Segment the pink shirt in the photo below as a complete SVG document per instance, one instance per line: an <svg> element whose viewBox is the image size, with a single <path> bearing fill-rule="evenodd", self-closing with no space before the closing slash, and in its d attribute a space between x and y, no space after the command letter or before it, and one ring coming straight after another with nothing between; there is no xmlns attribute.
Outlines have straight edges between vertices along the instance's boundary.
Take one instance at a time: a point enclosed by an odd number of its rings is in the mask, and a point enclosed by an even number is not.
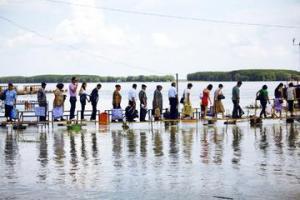
<svg viewBox="0 0 300 200"><path fill-rule="evenodd" d="M69 91L70 97L76 97L77 93L76 95L77 85L72 83L69 85Z"/></svg>

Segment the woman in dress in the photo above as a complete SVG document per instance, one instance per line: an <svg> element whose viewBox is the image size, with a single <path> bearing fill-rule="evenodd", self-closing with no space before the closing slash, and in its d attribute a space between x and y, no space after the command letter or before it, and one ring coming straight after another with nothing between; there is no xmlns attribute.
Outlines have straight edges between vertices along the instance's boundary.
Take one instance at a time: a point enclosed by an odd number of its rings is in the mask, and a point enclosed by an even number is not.
<svg viewBox="0 0 300 200"><path fill-rule="evenodd" d="M283 83L280 83L276 88L274 92L275 99L274 102L274 109L277 114L279 111L280 119L282 115L282 111L283 97Z"/></svg>
<svg viewBox="0 0 300 200"><path fill-rule="evenodd" d="M217 88L214 94L214 113L216 118L219 112L220 113L222 114L222 118L224 118L224 111L225 113L224 107L222 102L222 98L223 99L225 98L222 91L223 87L223 85L221 84L219 84L218 89Z"/></svg>
<svg viewBox="0 0 300 200"><path fill-rule="evenodd" d="M154 115L155 119L155 120L159 120L162 113L163 105L163 97L161 92L162 88L162 86L161 85L157 85L157 87L155 91L154 92L153 103L152 101L153 105L152 114Z"/></svg>
<svg viewBox="0 0 300 200"><path fill-rule="evenodd" d="M183 97L184 99L184 106L182 112L182 116L183 114L182 118L184 119L188 119L186 118L190 119L192 118L193 112L191 104L190 95L191 97L191 89L193 85L191 84L193 83L188 83L187 87L184 91Z"/></svg>
<svg viewBox="0 0 300 200"><path fill-rule="evenodd" d="M210 93L213 87L213 85L209 84L203 91L202 99L201 104L201 109L203 116L202 114L202 118L206 118L207 113L207 109L209 102L211 106L212 104L210 96Z"/></svg>
<svg viewBox="0 0 300 200"><path fill-rule="evenodd" d="M64 102L66 98L66 96L64 94L63 87L64 89L64 84L60 83L58 85L57 83L56 89L54 91L55 99L54 97L53 106L53 115L54 121L59 121L59 119L64 120L63 116L64 110Z"/></svg>

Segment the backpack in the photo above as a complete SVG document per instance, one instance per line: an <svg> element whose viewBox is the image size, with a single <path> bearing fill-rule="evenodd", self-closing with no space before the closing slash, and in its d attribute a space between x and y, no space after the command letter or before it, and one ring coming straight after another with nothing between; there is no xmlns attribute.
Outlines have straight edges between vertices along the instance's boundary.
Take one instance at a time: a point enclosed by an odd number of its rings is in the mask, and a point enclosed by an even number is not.
<svg viewBox="0 0 300 200"><path fill-rule="evenodd" d="M4 101L6 98L6 94L7 90L4 90L0 95L0 100Z"/></svg>

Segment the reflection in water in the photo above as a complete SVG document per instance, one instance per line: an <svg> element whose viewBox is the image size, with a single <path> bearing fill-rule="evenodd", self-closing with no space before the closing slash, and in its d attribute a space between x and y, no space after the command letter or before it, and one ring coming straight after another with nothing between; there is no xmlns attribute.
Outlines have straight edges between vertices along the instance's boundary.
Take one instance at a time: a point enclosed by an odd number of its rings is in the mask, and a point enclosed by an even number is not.
<svg viewBox="0 0 300 200"><path fill-rule="evenodd" d="M282 153L282 144L283 144L282 139L283 138L282 135L283 129L282 131L282 126L279 126L279 127L276 125L274 125L273 128L273 135L275 144L278 148L278 150L281 150L281 152L278 153Z"/></svg>
<svg viewBox="0 0 300 200"><path fill-rule="evenodd" d="M163 143L161 135L162 134L158 131L157 130L154 134L154 137L153 148L155 156L163 156Z"/></svg>
<svg viewBox="0 0 300 200"><path fill-rule="evenodd" d="M70 174L73 179L73 180L71 181L76 182L76 174L78 161L77 156L76 145L74 137L74 133L70 132L72 133L68 133L70 134L70 162L71 166L69 174Z"/></svg>
<svg viewBox="0 0 300 200"><path fill-rule="evenodd" d="M217 127L214 126L213 129L213 140L215 145L215 149L214 153L215 152L213 160L213 162L217 164L221 164L222 163L223 153L223 148L224 132L226 130L222 129L222 134L218 134L218 130Z"/></svg>
<svg viewBox="0 0 300 200"><path fill-rule="evenodd" d="M292 124L287 128L289 129L288 134L288 144L290 148L296 148L296 144L298 137L297 139L298 135L298 131L299 130L295 129L295 125L293 124Z"/></svg>
<svg viewBox="0 0 300 200"><path fill-rule="evenodd" d="M200 157L202 158L202 162L206 164L210 163L209 162L209 143L207 138L208 136L208 132L207 134L208 129L207 127L203 127L203 134L201 140L201 153Z"/></svg>
<svg viewBox="0 0 300 200"><path fill-rule="evenodd" d="M195 131L195 129L194 128L190 128L188 131L184 130L182 132L182 138L183 142L182 140L183 148L183 153L186 160L186 161L191 163L192 162L191 158L192 152L193 139L193 135Z"/></svg>
<svg viewBox="0 0 300 200"><path fill-rule="evenodd" d="M5 143L4 155L5 153L5 162L7 167L6 174L6 178L8 179L12 179L16 178L16 172L15 168L18 152L18 145L16 139L13 134L8 134L7 132L6 136Z"/></svg>
<svg viewBox="0 0 300 200"><path fill-rule="evenodd" d="M47 176L47 172L48 156L48 151L47 134L45 133L40 133L40 142L38 146L39 146L39 156L38 161L40 161L40 169L38 173L38 178L39 176L40 181L42 181L46 180Z"/></svg>
<svg viewBox="0 0 300 200"><path fill-rule="evenodd" d="M86 161L88 160L86 148L85 139L85 133L82 132L81 135L81 156L85 162Z"/></svg>
<svg viewBox="0 0 300 200"><path fill-rule="evenodd" d="M59 132L54 134L54 141L53 145L54 151L54 160L56 164L56 168L58 172L57 173L57 181L60 182L64 183L65 179L64 161L65 156L65 152L64 137L63 133Z"/></svg>
<svg viewBox="0 0 300 200"><path fill-rule="evenodd" d="M94 159L94 164L96 165L100 164L97 162L99 161L98 158L98 154L97 139L97 135L94 131L94 133L91 133L92 141L92 156Z"/></svg>
<svg viewBox="0 0 300 200"><path fill-rule="evenodd" d="M233 150L233 154L232 163L237 164L240 162L241 156L241 150L240 143L242 139L242 131L238 126L234 126L233 128L232 126L232 131L233 139L232 144Z"/></svg>
<svg viewBox="0 0 300 200"><path fill-rule="evenodd" d="M178 156L178 152L179 150L177 140L177 128L175 127L171 127L170 134L170 146L169 153L170 157L177 158Z"/></svg>
<svg viewBox="0 0 300 200"><path fill-rule="evenodd" d="M127 136L127 141L128 151L130 154L128 155L136 155L136 136L133 130L129 130L131 131L128 131Z"/></svg>
<svg viewBox="0 0 300 200"><path fill-rule="evenodd" d="M39 133L39 143L24 142L12 135L0 133L0 159L0 182L0 199L3 192L25 195L23 199L31 199L31 194L44 188L49 189L39 193L60 198L64 195L66 187L71 199L119 199L123 198L134 199L159 199L161 191L171 191L166 198L172 199L181 198L191 199L193 194L198 195L195 199L205 192L208 196L203 198L208 199L215 195L239 199L242 192L247 194L246 199L260 199L259 195L267 193L272 195L269 199L276 199L277 195L281 195L279 199L294 199L300 184L300 163L298 158L300 154L299 131L299 125L278 124L265 124L255 129L249 128L248 123L235 126L227 126L229 132L225 133L225 127L209 126L201 126L197 136L195 128L190 125L179 127L169 127L167 132L160 128L156 128L151 133L137 129L125 133L122 129L111 129L105 134L89 130L87 134L82 133L70 134L57 130L47 133ZM30 128L21 133L23 137L37 135ZM146 191L140 196L135 196L138 191ZM254 188L249 187L250 183L259 186ZM269 185L270 180L275 184ZM242 184L244 180L249 183ZM252 134L257 130L257 135ZM283 196L287 194L292 196Z"/></svg>
<svg viewBox="0 0 300 200"><path fill-rule="evenodd" d="M120 131L112 131L112 151L114 162L114 166L117 168L121 168L122 166L122 159L121 161L122 155L122 132Z"/></svg>
<svg viewBox="0 0 300 200"><path fill-rule="evenodd" d="M146 157L147 155L147 137L145 132L140 132L140 152L142 157Z"/></svg>

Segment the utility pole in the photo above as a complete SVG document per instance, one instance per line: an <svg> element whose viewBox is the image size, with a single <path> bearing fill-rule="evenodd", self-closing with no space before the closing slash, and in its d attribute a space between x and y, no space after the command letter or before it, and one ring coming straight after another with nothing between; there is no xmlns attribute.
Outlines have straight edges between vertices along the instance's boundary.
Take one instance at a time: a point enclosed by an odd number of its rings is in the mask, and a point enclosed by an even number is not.
<svg viewBox="0 0 300 200"><path fill-rule="evenodd" d="M176 73L176 90L178 95L178 87L179 89L178 84L179 80L178 79L178 73Z"/></svg>
<svg viewBox="0 0 300 200"><path fill-rule="evenodd" d="M299 50L299 61L298 70L296 70L300 72L300 40L299 43L297 43L296 38L293 38L293 46L298 46Z"/></svg>

